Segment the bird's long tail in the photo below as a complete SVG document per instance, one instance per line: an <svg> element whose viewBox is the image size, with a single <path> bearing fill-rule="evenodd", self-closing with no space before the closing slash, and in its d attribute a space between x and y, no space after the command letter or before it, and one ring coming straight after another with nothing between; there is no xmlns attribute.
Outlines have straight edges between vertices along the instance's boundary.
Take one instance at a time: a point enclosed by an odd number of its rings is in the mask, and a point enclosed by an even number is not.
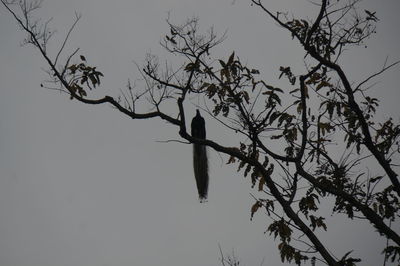
<svg viewBox="0 0 400 266"><path fill-rule="evenodd" d="M208 173L208 166L207 151L206 146L197 144L193 144L193 161L194 173L196 181L199 197L200 201L203 201L207 199L208 189L209 178Z"/></svg>

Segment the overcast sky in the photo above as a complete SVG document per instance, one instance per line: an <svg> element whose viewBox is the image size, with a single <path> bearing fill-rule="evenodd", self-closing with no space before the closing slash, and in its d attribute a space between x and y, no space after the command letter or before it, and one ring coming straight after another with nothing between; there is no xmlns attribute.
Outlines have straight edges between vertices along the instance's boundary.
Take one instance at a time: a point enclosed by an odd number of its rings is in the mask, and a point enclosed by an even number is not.
<svg viewBox="0 0 400 266"><path fill-rule="evenodd" d="M250 222L250 208L253 203L251 182L235 171L236 167L226 166L218 154L210 150L211 161L209 201L205 204L199 204L191 164L191 146L177 143L161 143L157 141L177 139L177 129L159 120L133 121L108 106L88 106L71 100L66 96L40 87L40 83L48 77L40 68L47 66L36 50L31 47L20 47L23 36L10 15L1 6L0 11L0 266L61 266L194 265L219 265L218 243L228 253L234 252L245 265L281 265L276 242L264 232L269 224L268 218L260 213ZM147 52L166 56L158 44L168 30L165 20L169 13L172 22L181 23L188 17L198 16L203 29L213 25L218 33L228 30L227 39L217 50L225 59L234 50L245 63L260 69L265 79L277 78L279 65L302 65L303 54L297 43L293 42L288 34L246 0L156 0L46 0L38 15L43 18L54 17L52 24L57 32L49 50L53 55L60 45L60 41L73 21L75 10L83 16L71 38L67 51L80 47L82 54L105 75L102 88L106 94L117 95L118 89L124 88L128 79L134 80L138 77L134 61L141 64ZM362 9L374 10L380 20L377 34L368 42L368 48L359 48L348 52L343 64L352 81L360 80L382 67L386 57L391 61L400 59L399 30L400 0L364 0ZM366 258L369 265L382 265L383 258L380 254L383 240L378 238L371 226L358 223L331 223L324 238L329 240L329 247L337 257L352 249L356 250L354 255ZM384 74L374 88L382 103L384 117L393 116L398 123L400 92L400 69L396 68ZM316 9L308 1L270 0L271 10L286 10L297 15L314 17ZM215 128L210 118L206 117L208 136L212 139L230 143L235 141L234 137L228 138Z"/></svg>

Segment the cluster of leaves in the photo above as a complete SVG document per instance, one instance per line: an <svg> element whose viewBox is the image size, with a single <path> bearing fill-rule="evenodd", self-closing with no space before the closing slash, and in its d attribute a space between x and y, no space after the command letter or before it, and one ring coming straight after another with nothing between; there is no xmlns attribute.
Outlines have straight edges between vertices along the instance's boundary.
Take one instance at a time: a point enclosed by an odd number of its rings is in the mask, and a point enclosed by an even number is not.
<svg viewBox="0 0 400 266"><path fill-rule="evenodd" d="M295 34L299 36L301 40L305 41L306 39L309 27L309 23L306 20L302 19L293 19L291 20L286 22L286 25L290 28L292 29L292 38L295 38Z"/></svg>
<svg viewBox="0 0 400 266"><path fill-rule="evenodd" d="M103 77L103 74L94 67L88 66L86 63L86 59L82 54L80 57L81 63L77 64L73 64L67 67L69 71L70 80L69 83L69 90L71 94L71 98L72 100L77 93L81 97L87 97L87 92L83 86L85 86L91 90L95 88L100 85L100 77Z"/></svg>
<svg viewBox="0 0 400 266"><path fill-rule="evenodd" d="M358 1L353 1L348 4L325 13L321 15L319 24L313 24L313 22L302 19L298 19L294 18L290 19L285 15L286 22L282 22L280 23L290 30L292 37L298 39L308 50L316 53L329 60L335 55L337 59L342 54L344 46L356 45L360 45L374 33L376 28L375 24L379 20L373 12L366 10L364 15L358 12L355 5ZM348 21L345 23L340 23L345 15L352 10L352 21ZM333 3L330 7L328 2L326 9L327 10L335 5Z"/></svg>
<svg viewBox="0 0 400 266"><path fill-rule="evenodd" d="M306 196L302 197L299 202L299 210L307 217L308 217L311 223L311 227L314 231L317 227L322 227L325 231L327 230L327 226L324 222L325 218L320 216L319 217L312 215L308 214L311 212L315 212L319 209L318 204L319 206L319 196L315 193L313 192L314 188L312 188L307 191Z"/></svg>
<svg viewBox="0 0 400 266"><path fill-rule="evenodd" d="M250 164L243 161L239 161L237 172L240 172L243 168L244 170L243 174L246 178L251 171L251 176L252 188L256 185L258 180L258 190L263 192L265 184L265 180L257 167L253 166ZM236 149L244 155L248 156L258 161L260 154L259 150L255 149L253 144L248 144L240 143L240 149ZM268 156L264 156L264 160L261 166L267 169L268 176L272 174L274 170L274 164L269 162ZM226 164L231 164L237 161L235 157L231 156ZM252 216L257 211L258 207L252 207L257 209L252 210ZM254 204L257 205L258 203Z"/></svg>
<svg viewBox="0 0 400 266"><path fill-rule="evenodd" d="M396 258L399 256L400 256L400 247L391 245L385 248L382 253L385 254L386 258L390 258L391 262L394 263L394 262L399 260L400 258Z"/></svg>
<svg viewBox="0 0 400 266"><path fill-rule="evenodd" d="M200 89L204 89L208 98L213 100L214 106L213 114L217 117L221 112L223 116L227 117L231 109L239 111L238 106L245 104L249 104L250 100L248 91L246 90L254 79L253 75L257 75L258 71L253 69L251 70L241 64L240 61L235 59L234 51L230 56L227 63L220 59L219 62L221 68L216 73L220 74L215 76L217 83L204 82Z"/></svg>
<svg viewBox="0 0 400 266"><path fill-rule="evenodd" d="M392 120L391 117L390 119L383 123L379 124L380 126L376 131L375 139L375 144L378 150L383 154L388 154L395 143L399 147L399 143L398 139L400 135L400 125L395 125Z"/></svg>
<svg viewBox="0 0 400 266"><path fill-rule="evenodd" d="M372 203L372 207L376 213L378 213L382 218L386 219L395 220L396 216L400 210L400 203L399 199L394 192L392 186L390 186L381 191L376 193L374 196L375 201Z"/></svg>
<svg viewBox="0 0 400 266"><path fill-rule="evenodd" d="M278 244L278 248L280 251L282 263L286 261L290 262L294 261L297 265L301 265L301 261L305 261L309 259L307 256L302 255L302 253L291 245L290 244L292 234L292 230L288 222L287 223L284 219L280 219L270 224L267 230L270 232L270 235L273 235L275 239L279 236L281 243Z"/></svg>
<svg viewBox="0 0 400 266"><path fill-rule="evenodd" d="M218 60L220 67L216 72L220 75L213 75L211 81L216 79L216 82L204 82L200 88L213 102L213 114L217 117L220 113L225 117L229 116L231 110L234 110L234 114L240 119L237 121L240 126L239 130L243 130L248 132L249 136L255 136L266 131L266 129L274 127L280 131L279 134L274 134L269 137L273 140L284 138L289 145L286 149L287 156L294 156L295 150L295 142L298 136L298 121L295 115L291 114L283 109L277 110L282 104L281 95L285 92L280 88L269 85L262 80L256 79L256 75L259 75L259 70L245 66L240 62L239 58L235 58L235 54L233 52L225 63L222 59ZM285 75L292 85L295 83L296 78L292 73L289 67L280 67L281 75ZM257 102L262 100L264 108L260 110L256 114L255 107ZM191 63L187 67L193 65ZM262 107L259 104L258 108Z"/></svg>

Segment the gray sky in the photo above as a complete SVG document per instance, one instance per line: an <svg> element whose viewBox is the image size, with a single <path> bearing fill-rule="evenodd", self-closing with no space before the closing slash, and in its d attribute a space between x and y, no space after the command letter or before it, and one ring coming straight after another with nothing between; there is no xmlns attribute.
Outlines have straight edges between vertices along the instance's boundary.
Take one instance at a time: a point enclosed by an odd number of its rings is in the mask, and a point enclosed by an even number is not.
<svg viewBox="0 0 400 266"><path fill-rule="evenodd" d="M48 77L41 69L46 64L33 47L19 47L24 36L4 8L0 9L0 266L47 266L204 265L219 265L218 242L229 254L233 248L244 265L259 265L265 257L264 265L281 265L275 241L263 233L270 222L261 212L250 222L250 208L252 204L250 180L235 172L236 167L226 166L217 153L210 151L211 163L209 203L199 205L191 164L191 146L174 143L161 143L157 141L177 138L177 129L159 120L133 121L108 106L89 106L69 100L67 96L41 88L40 83ZM113 1L91 0L46 0L38 15L44 18L54 17L52 26L58 30L50 48L53 53L59 48L61 39L71 24L75 11L84 15L69 43L68 52L79 46L83 55L105 75L102 88L104 93L115 95L125 86L128 78L132 80L138 77L134 62L142 63L147 52L165 56L158 42L169 31L165 21L169 11L172 22L181 23L188 17L198 16L202 27L214 26L221 33L228 29L228 38L217 50L225 59L234 50L244 62L261 70L266 79L277 79L279 65L302 65L302 52L288 34L245 0L237 0L233 6L231 0L162 0L117 0ZM396 0L365 0L363 8L376 11L380 21L377 35L369 41L367 49L361 48L351 50L343 61L344 68L355 82L381 68L387 55L392 61L400 59L399 18L400 2ZM329 217L332 221L322 239L330 240L329 248L337 255L343 255L347 250L356 249L354 255L368 258L368 265L382 264L381 250L376 248L382 243L370 226L359 223L345 223L340 219ZM378 78L379 83L374 88L382 103L384 117L394 116L398 122L400 72L398 67ZM314 9L306 9L307 1L270 1L272 10L287 10L299 15L314 15ZM206 116L209 138L229 143L236 140L223 135Z"/></svg>

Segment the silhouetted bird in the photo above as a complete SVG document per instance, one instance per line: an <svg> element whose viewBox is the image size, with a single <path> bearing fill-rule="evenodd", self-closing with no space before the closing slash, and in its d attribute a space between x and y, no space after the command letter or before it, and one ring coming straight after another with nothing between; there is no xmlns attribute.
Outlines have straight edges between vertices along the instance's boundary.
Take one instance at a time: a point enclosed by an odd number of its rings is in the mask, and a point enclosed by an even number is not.
<svg viewBox="0 0 400 266"><path fill-rule="evenodd" d="M207 198L209 178L208 173L208 163L206 146L198 144L193 144L193 161L194 173L200 201L206 200ZM205 139L206 137L205 120L200 114L199 110L196 110L196 116L192 119L191 128L191 133L193 137L201 139Z"/></svg>

